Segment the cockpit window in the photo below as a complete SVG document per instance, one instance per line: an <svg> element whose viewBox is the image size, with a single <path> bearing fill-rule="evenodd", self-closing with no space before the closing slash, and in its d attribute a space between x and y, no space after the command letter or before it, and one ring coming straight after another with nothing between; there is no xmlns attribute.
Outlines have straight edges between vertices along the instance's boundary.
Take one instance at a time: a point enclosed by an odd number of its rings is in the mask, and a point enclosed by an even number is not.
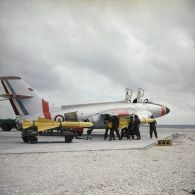
<svg viewBox="0 0 195 195"><path fill-rule="evenodd" d="M142 99L137 99L136 97L133 101L133 103L142 103Z"/></svg>
<svg viewBox="0 0 195 195"><path fill-rule="evenodd" d="M149 103L148 99L145 99L143 103Z"/></svg>
<svg viewBox="0 0 195 195"><path fill-rule="evenodd" d="M141 103L146 104L147 103L152 104L156 104L148 99L144 99L144 100L136 98L133 100L133 103Z"/></svg>

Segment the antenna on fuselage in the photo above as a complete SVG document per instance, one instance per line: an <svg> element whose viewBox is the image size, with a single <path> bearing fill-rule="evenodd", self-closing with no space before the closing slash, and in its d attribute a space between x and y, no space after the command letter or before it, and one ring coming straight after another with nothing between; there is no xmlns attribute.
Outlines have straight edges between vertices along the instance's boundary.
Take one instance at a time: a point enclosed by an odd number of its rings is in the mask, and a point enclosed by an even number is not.
<svg viewBox="0 0 195 195"><path fill-rule="evenodd" d="M126 91L125 96L125 101L127 101L131 102L132 95L133 91L131 89L127 88L124 90Z"/></svg>

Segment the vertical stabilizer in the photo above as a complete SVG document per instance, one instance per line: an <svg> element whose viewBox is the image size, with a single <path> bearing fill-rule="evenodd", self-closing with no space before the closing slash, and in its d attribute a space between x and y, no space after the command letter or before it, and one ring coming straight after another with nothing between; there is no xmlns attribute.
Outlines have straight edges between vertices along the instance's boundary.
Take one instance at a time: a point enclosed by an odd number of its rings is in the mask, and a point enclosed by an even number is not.
<svg viewBox="0 0 195 195"><path fill-rule="evenodd" d="M6 94L1 94L1 97L7 98L10 102L13 109L17 117L18 116L22 116L35 115L39 113L43 113L43 116L46 118L51 119L51 117L49 109L49 104L45 100L41 99L33 89L19 77L15 76L9 76L5 77L0 77L1 83L4 89L5 93Z"/></svg>

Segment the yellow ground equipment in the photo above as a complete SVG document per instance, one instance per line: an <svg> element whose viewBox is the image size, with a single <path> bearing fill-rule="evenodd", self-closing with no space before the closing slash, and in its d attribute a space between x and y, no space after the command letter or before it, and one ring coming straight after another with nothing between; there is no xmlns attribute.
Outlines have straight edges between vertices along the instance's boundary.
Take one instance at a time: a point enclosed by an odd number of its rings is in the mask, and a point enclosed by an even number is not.
<svg viewBox="0 0 195 195"><path fill-rule="evenodd" d="M162 146L171 146L172 144L172 140L168 139L163 139L165 140L158 140L157 144L155 145Z"/></svg>

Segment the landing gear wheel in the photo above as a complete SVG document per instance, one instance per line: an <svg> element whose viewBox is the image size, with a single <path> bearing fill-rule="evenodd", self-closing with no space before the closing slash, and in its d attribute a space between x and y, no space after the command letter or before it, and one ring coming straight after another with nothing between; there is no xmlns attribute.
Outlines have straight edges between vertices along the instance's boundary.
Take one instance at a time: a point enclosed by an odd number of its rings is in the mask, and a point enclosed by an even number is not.
<svg viewBox="0 0 195 195"><path fill-rule="evenodd" d="M27 136L23 137L22 138L25 143L27 143L29 142L29 137Z"/></svg>
<svg viewBox="0 0 195 195"><path fill-rule="evenodd" d="M89 130L87 130L87 134L90 135L91 135L92 131L91 129Z"/></svg>
<svg viewBox="0 0 195 195"><path fill-rule="evenodd" d="M29 137L29 140L31 144L34 144L38 142L38 138L35 136L31 136L33 137Z"/></svg>
<svg viewBox="0 0 195 195"><path fill-rule="evenodd" d="M90 135L91 135L92 130L91 132L91 130L87 130L87 134Z"/></svg>
<svg viewBox="0 0 195 195"><path fill-rule="evenodd" d="M72 143L73 136L65 136L65 143Z"/></svg>

